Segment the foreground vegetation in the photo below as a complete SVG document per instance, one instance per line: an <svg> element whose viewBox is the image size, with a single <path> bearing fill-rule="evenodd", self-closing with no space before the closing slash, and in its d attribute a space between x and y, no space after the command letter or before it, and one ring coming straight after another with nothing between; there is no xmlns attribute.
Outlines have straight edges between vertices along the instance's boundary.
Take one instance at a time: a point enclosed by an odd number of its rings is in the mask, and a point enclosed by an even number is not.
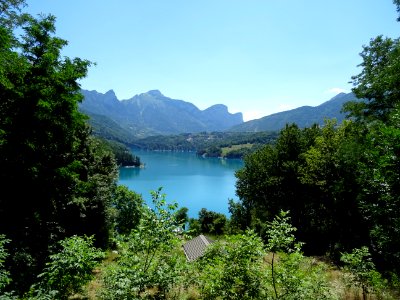
<svg viewBox="0 0 400 300"><path fill-rule="evenodd" d="M126 150L106 143L92 135L86 116L78 111L78 104L82 99L78 80L86 76L90 61L59 56L67 42L55 36L55 16L34 17L20 13L24 0L0 0L0 190L0 299L66 299L70 298L123 299L340 299L356 298L398 299L400 266L400 185L400 100L399 83L400 42L380 36L372 40L361 54L363 71L352 78L355 94L366 101L348 103L344 108L350 118L341 124L327 119L325 126L300 129L294 124L289 124L279 134L275 143L265 145L246 155L244 168L236 173L239 202L229 201L230 218L202 208L197 219L187 220L184 209L168 203L160 190L153 192L153 204L150 209L140 196L117 183L118 154L122 160ZM211 234L218 239L200 259L192 263L187 262L180 246L194 234ZM190 224L190 231L181 230L186 223ZM400 10L400 1L394 2Z"/></svg>
<svg viewBox="0 0 400 300"><path fill-rule="evenodd" d="M114 244L107 252L93 246L93 237L74 235L59 242L59 250L48 257L45 267L29 290L18 298L12 290L2 295L0 299L261 299L360 299L397 299L396 291L376 270L366 249L356 249L350 253L343 253L342 258L344 265L339 267L319 259L304 256L301 242L297 241L294 235L296 228L291 225L290 213L283 211L267 224L265 232L267 243L251 229L241 233L226 233L210 245L203 256L192 262L187 261L181 246L192 237L190 231L177 231L183 224L179 222L179 216L176 203L167 203L161 189L152 193L154 209L149 209L143 202L141 197L123 187L120 187L119 207L116 211ZM9 283L9 274L2 268L1 289ZM9 254L3 249L7 241L2 236L0 246L0 258L4 258ZM129 209L121 204L130 204Z"/></svg>

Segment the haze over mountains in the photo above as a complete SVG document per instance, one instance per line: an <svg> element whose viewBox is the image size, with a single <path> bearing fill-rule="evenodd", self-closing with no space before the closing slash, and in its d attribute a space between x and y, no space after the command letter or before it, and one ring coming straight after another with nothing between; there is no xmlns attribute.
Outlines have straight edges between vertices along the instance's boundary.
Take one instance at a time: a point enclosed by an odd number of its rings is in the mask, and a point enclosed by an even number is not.
<svg viewBox="0 0 400 300"><path fill-rule="evenodd" d="M162 135L219 131L246 132L271 131L277 131L283 128L286 123L295 123L300 127L308 127L315 123L322 125L325 118L335 118L340 122L346 117L341 111L344 102L357 100L353 93L341 93L329 100L316 107L306 106L274 114L255 120L244 122L242 113L229 113L228 107L222 104L216 104L204 110L200 110L192 103L167 97L157 90L153 90L134 96L127 100L118 100L112 89L104 94L94 91L82 90L85 99L80 104L81 111L88 115L95 134L112 139L128 142L138 138L154 135Z"/></svg>

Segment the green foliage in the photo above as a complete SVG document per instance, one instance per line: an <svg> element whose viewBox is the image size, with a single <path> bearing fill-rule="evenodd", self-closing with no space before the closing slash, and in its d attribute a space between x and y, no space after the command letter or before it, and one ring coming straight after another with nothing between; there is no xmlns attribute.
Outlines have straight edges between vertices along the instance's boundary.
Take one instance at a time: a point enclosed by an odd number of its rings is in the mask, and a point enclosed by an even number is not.
<svg viewBox="0 0 400 300"><path fill-rule="evenodd" d="M199 212L198 216L199 214L198 220L200 224L200 232L203 233L208 233L212 234L219 235L223 234L225 231L225 227L227 224L227 219L225 215L224 214L211 211L207 210L206 208L202 208Z"/></svg>
<svg viewBox="0 0 400 300"><path fill-rule="evenodd" d="M367 299L367 295L372 291L378 292L382 289L384 282L380 274L376 270L368 249L368 247L364 246L363 247L354 249L351 253L343 253L341 257L341 261L345 262L345 269L351 273L350 279L350 283L354 284L362 289L363 299Z"/></svg>
<svg viewBox="0 0 400 300"><path fill-rule="evenodd" d="M116 264L111 264L107 269L103 277L104 288L101 294L101 299L136 299L150 297L151 294L155 294L159 297L165 297L168 292L181 280L186 268L185 259L183 255L177 249L179 243L179 239L176 232L177 225L176 214L177 204L166 204L165 195L161 193L161 188L157 191L153 191L152 194L154 209L147 208L144 211L138 227L132 231L126 240L119 240L118 245L119 256Z"/></svg>
<svg viewBox="0 0 400 300"><path fill-rule="evenodd" d="M101 141L103 142L105 147L107 147L108 150L114 154L116 161L117 165L120 166L134 166L139 167L141 164L140 158L132 153L132 151L130 148L123 144L115 141L102 139Z"/></svg>
<svg viewBox="0 0 400 300"><path fill-rule="evenodd" d="M363 50L360 54L363 60L361 64L362 70L360 74L352 77L352 82L354 86L353 91L359 99L365 99L365 101L356 103L352 102L345 106L345 110L350 111L350 116L354 116L359 120L371 121L376 119L385 121L393 108L398 104L400 95L398 70L400 66L400 45L398 39L384 38L382 35L370 40L369 45L363 46Z"/></svg>
<svg viewBox="0 0 400 300"><path fill-rule="evenodd" d="M380 260L379 268L396 272L400 271L400 232L399 228L400 220L400 216L398 208L400 204L399 194L400 192L400 184L399 180L400 172L400 134L398 118L399 114L399 109L394 110L389 118L389 123L385 124L378 122L370 126L365 141L365 149L359 161L359 183L363 188L358 197L359 206L368 226L369 232L369 237L374 245L373 252L379 254Z"/></svg>
<svg viewBox="0 0 400 300"><path fill-rule="evenodd" d="M245 208L242 206L240 202L236 202L232 199L229 199L228 204L228 208L230 215L229 224L228 228L229 232L234 233L240 232L246 230L246 225L247 221Z"/></svg>
<svg viewBox="0 0 400 300"><path fill-rule="evenodd" d="M287 280L283 280L287 277L286 275L287 268L282 268L281 272L277 272L275 264L276 264L275 258L276 252L280 251L293 252L294 249L298 253L300 249L300 245L297 245L295 249L293 247L295 240L295 236L291 233L297 230L289 223L290 217L288 216L289 212L281 211L280 214L275 217L273 221L267 224L266 231L266 238L267 242L266 247L267 251L272 251L271 266L271 273L272 285L275 297L277 300L280 296L278 294L279 283L282 282L285 290L293 290L293 286L296 287L296 285L291 282L287 282ZM288 265L291 266L290 271L293 271L293 266L300 260L296 259L294 264L289 263ZM291 257L284 262L291 262Z"/></svg>
<svg viewBox="0 0 400 300"><path fill-rule="evenodd" d="M396 6L397 8L397 12L400 13L400 0L393 0L393 2ZM399 18L398 16L397 21L400 21L400 17Z"/></svg>
<svg viewBox="0 0 400 300"><path fill-rule="evenodd" d="M263 249L263 244L261 239L252 231L247 231L246 233L227 237L225 241L217 242L211 245L207 250L204 256L198 261L197 266L200 270L199 279L199 285L201 289L202 299L262 299L263 293L262 287L263 277L262 267Z"/></svg>
<svg viewBox="0 0 400 300"><path fill-rule="evenodd" d="M208 247L204 256L195 262L196 285L200 288L200 299L333 299L337 298L326 276L327 272L325 265L306 258L300 251L301 243L297 243L292 233L296 229L289 224L288 212L282 212L268 226L266 233L270 237L268 243L264 245L261 238L252 230L248 230L242 234L228 236L214 243ZM280 253L267 254L265 250L271 251L272 248Z"/></svg>
<svg viewBox="0 0 400 300"><path fill-rule="evenodd" d="M14 28L14 27L22 21L21 11L24 6L26 6L26 1L24 0L0 0L0 5L1 9L0 14L0 27L10 29Z"/></svg>
<svg viewBox="0 0 400 300"><path fill-rule="evenodd" d="M282 211L275 217L273 221L267 224L266 231L267 242L265 248L272 253L270 264L268 271L267 282L271 282L271 287L267 287L268 293L274 299L334 299L333 293L324 274L322 265L309 265L301 252L302 242L297 242L293 234L297 229L290 224L289 212ZM277 254L279 251L279 260L277 260Z"/></svg>
<svg viewBox="0 0 400 300"><path fill-rule="evenodd" d="M247 227L254 228L263 235L265 221L271 221L275 215L279 214L280 210L291 210L293 214L292 217L293 221L301 230L302 237L308 242L315 238L307 235L310 228L313 216L309 218L304 216L313 212L308 206L319 206L319 203L312 203L310 192L300 179L300 169L303 162L302 154L315 143L315 138L321 135L321 129L316 127L301 130L294 124L286 126L282 131L275 145L268 145L245 158L244 168L236 172L237 181L236 184L236 192L240 199L238 204L243 207L239 209L239 205L235 205L236 214L232 215L233 221L239 224L242 229Z"/></svg>
<svg viewBox="0 0 400 300"><path fill-rule="evenodd" d="M250 152L265 144L271 144L275 142L277 136L277 132L259 132L255 133L247 132L213 132L209 133L204 132L200 133L190 133L177 135L159 136L152 136L136 140L134 146L139 148L151 150L168 150L191 151L196 151L198 155L213 156L221 156L223 148L232 147L235 145L245 145L250 144L253 146L247 150L243 150L238 153L231 153L235 158L242 157L250 151ZM225 155L229 156L229 153Z"/></svg>
<svg viewBox="0 0 400 300"><path fill-rule="evenodd" d="M293 224L298 229L296 233L297 237L306 243L305 250L308 254L314 254L323 255L327 253L338 258L340 249L349 249L359 244L367 235L367 231L358 207L357 196L361 188L357 180L357 165L363 148L358 142L360 138L353 122L345 122L338 126L334 120L326 120L324 128L313 127L300 130L296 125L287 126L281 133L275 146L267 146L250 155L245 158L245 166L236 173L237 180L236 187L237 193L240 198L239 202L230 204L232 212L232 222L242 229L248 227L253 228L264 235L266 221L269 222L282 211L290 210Z"/></svg>
<svg viewBox="0 0 400 300"><path fill-rule="evenodd" d="M287 206L298 201L299 195L301 192L297 172L299 156L302 152L304 145L302 135L302 131L294 124L286 126L280 133L279 137L274 146L268 145L257 151L253 154L245 157L245 167L236 173L237 181L236 186L238 195L245 209L248 218L252 218L251 214L258 218L263 219L270 218L279 212L280 209L287 209ZM250 225L252 219L248 219L246 225Z"/></svg>
<svg viewBox="0 0 400 300"><path fill-rule="evenodd" d="M189 228L188 228L189 230L188 234L192 236L196 236L200 234L201 234L201 225L198 219L194 218L190 218L189 221L189 225L188 223Z"/></svg>
<svg viewBox="0 0 400 300"><path fill-rule="evenodd" d="M300 249L301 244L295 244L295 237L293 234L297 229L290 224L289 211L281 211L280 214L275 217L272 222L269 222L266 227L266 250L273 252L277 252L281 251L290 252Z"/></svg>
<svg viewBox="0 0 400 300"><path fill-rule="evenodd" d="M188 208L186 207L182 207L176 211L175 215L175 219L176 219L178 224L183 224L182 227L182 229L185 229L186 227L186 225L189 221L188 212Z"/></svg>
<svg viewBox="0 0 400 300"><path fill-rule="evenodd" d="M66 299L74 293L81 292L83 287L93 278L93 268L105 257L104 253L93 246L93 237L86 237L72 236L59 242L61 248L59 252L53 254L49 256L50 261L46 263L44 271L37 277L41 280L37 289L39 294L47 293L57 295L56 299Z"/></svg>
<svg viewBox="0 0 400 300"><path fill-rule="evenodd" d="M9 284L11 280L9 272L5 269L5 267L4 263L6 259L9 255L5 246L6 244L10 242L10 240L6 239L4 235L0 235L0 294L4 292L5 287Z"/></svg>
<svg viewBox="0 0 400 300"><path fill-rule="evenodd" d="M115 162L112 155L90 137L90 131L86 124L87 118L78 111L78 104L82 99L78 81L85 77L91 62L77 58L60 57L62 49L68 42L55 36L55 17L50 15L37 18L24 14L22 22L9 19L10 30L1 27L0 60L0 142L0 187L4 196L0 198L0 229L11 240L10 247L14 249L14 254L6 262L13 279L14 289L22 293L30 286L44 265L49 250L60 240L67 236L78 234L96 235L96 244L103 246L107 245L110 226L109 210L112 191L115 186L117 175ZM1 17L5 18L18 12L16 8L23 1L2 1ZM13 34L22 33L19 37ZM20 187L22 181L25 188Z"/></svg>
<svg viewBox="0 0 400 300"><path fill-rule="evenodd" d="M305 300L312 299L338 299L338 291L335 291L327 276L328 269L323 263L317 262L304 256L301 252L297 251L290 253L280 253L274 264L274 268L272 273L272 267L267 270L266 275L267 294L272 299L301 299Z"/></svg>
<svg viewBox="0 0 400 300"><path fill-rule="evenodd" d="M120 234L129 234L131 230L136 228L139 224L143 211L143 204L144 202L141 195L129 190L126 186L118 185L115 191L115 194L112 201L112 206L114 210L115 225L114 226L116 231Z"/></svg>

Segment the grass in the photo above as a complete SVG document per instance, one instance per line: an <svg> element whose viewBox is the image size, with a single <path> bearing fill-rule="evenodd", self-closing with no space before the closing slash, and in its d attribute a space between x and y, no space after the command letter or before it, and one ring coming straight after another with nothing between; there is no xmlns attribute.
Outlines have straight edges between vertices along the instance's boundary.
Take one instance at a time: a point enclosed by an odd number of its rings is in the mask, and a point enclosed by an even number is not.
<svg viewBox="0 0 400 300"><path fill-rule="evenodd" d="M229 147L223 147L222 150L222 155L223 157L227 156L228 153L232 151L240 150L246 148L251 149L253 146L253 144L247 143L248 144L233 145Z"/></svg>

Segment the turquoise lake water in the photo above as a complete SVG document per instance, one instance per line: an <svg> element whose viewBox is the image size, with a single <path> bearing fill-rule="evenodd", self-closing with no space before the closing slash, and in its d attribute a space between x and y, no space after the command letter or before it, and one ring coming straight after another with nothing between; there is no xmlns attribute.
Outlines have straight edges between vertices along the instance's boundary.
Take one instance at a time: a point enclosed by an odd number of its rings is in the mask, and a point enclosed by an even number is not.
<svg viewBox="0 0 400 300"><path fill-rule="evenodd" d="M204 158L198 156L192 152L144 151L133 150L134 154L140 157L141 162L145 164L145 168L120 168L119 173L119 184L127 186L131 190L142 195L146 202L151 206L151 191L155 191L161 187L168 203L173 202L177 202L179 207L188 207L188 211L189 217L197 218L201 208L225 214L229 217L228 204L229 199L237 200L235 184L236 182L235 171L243 167L243 161L236 159Z"/></svg>

